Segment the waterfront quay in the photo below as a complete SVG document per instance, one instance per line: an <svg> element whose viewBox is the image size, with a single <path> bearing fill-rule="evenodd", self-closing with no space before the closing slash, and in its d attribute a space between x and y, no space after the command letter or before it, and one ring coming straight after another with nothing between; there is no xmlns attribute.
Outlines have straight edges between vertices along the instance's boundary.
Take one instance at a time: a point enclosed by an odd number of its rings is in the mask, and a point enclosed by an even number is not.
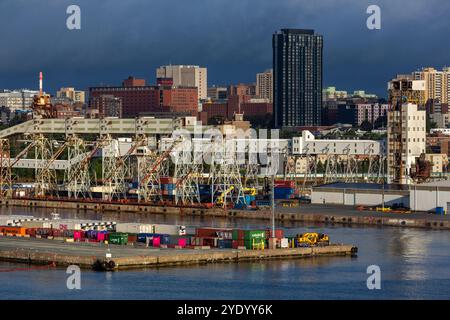
<svg viewBox="0 0 450 320"><path fill-rule="evenodd" d="M249 261L257 261L277 259L309 258L323 256L351 256L357 254L357 249L354 245L332 244L327 246L307 247L283 249L269 249L259 250L211 249L204 247L193 249L172 249L150 248L143 246L135 246L131 245L125 246L107 245L99 243L69 243L57 240L10 237L0 236L0 260L25 263L36 265L60 266L77 265L81 267L99 270L115 270L124 269L190 265L194 264L217 263L223 262L234 263ZM108 252L111 256L107 257Z"/></svg>
<svg viewBox="0 0 450 320"><path fill-rule="evenodd" d="M424 212L400 213L393 213L364 209L360 210L356 207L350 206L327 204L301 204L297 207L287 207L277 206L275 212L275 219L280 222L297 222L351 225L361 225L407 227L450 230L450 215L437 215ZM213 208L170 206L158 206L146 204L141 204L110 202L97 202L75 201L52 199L4 199L0 201L1 206L23 207L30 208L51 208L59 211L65 209L98 212L136 213L207 217L237 218L269 220L273 217L270 208L254 210L248 210Z"/></svg>

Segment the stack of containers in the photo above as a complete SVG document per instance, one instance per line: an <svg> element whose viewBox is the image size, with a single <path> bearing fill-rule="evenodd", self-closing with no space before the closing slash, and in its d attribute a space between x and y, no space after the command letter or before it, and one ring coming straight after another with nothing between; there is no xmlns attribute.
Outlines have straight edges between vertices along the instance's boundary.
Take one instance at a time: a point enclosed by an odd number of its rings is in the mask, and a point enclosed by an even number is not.
<svg viewBox="0 0 450 320"><path fill-rule="evenodd" d="M161 245L169 245L171 241L171 236L167 234L146 233L138 233L136 237L136 241L139 242L146 243L147 238L149 238L149 245L156 247L158 247Z"/></svg>
<svg viewBox="0 0 450 320"><path fill-rule="evenodd" d="M161 192L163 196L171 196L175 195L175 189L176 179L172 177L161 177L160 180L161 188Z"/></svg>
<svg viewBox="0 0 450 320"><path fill-rule="evenodd" d="M265 247L266 235L266 230L244 230L234 229L233 232L233 238L232 247L235 248L245 246L246 249L259 249Z"/></svg>
<svg viewBox="0 0 450 320"><path fill-rule="evenodd" d="M275 180L275 187L274 198L278 200L279 199L290 199L294 197L295 193L295 183L294 181L286 180Z"/></svg>
<svg viewBox="0 0 450 320"><path fill-rule="evenodd" d="M198 246L202 246L219 247L219 240L224 240L226 241L221 241L221 245L225 247L231 246L232 236L232 229L228 228L197 228L195 236L191 238L191 245ZM228 241L230 244L228 246Z"/></svg>

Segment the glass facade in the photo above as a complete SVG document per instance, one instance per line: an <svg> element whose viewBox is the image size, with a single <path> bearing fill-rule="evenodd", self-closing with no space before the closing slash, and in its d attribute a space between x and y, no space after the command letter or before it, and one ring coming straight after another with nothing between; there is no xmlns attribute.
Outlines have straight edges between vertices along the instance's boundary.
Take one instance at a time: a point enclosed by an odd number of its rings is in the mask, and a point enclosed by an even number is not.
<svg viewBox="0 0 450 320"><path fill-rule="evenodd" d="M274 91L275 123L277 127L316 126L321 124L322 92L322 68L323 36L314 34L314 30L296 29L283 29L273 35L273 53Z"/></svg>

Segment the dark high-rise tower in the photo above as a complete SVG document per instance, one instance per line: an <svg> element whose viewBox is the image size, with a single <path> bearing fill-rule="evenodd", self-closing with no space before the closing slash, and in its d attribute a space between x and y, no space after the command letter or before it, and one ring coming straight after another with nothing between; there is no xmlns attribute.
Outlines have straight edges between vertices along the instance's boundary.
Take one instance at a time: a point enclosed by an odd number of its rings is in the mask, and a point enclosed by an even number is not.
<svg viewBox="0 0 450 320"><path fill-rule="evenodd" d="M323 36L314 34L314 30L298 29L282 29L273 35L273 72L275 123L277 127L308 126L315 126L321 124L322 93L322 66Z"/></svg>

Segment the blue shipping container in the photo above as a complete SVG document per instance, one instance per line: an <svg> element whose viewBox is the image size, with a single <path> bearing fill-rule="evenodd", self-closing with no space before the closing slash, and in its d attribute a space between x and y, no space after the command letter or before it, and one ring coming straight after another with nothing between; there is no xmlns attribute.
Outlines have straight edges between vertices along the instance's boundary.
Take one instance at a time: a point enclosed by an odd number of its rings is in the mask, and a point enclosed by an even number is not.
<svg viewBox="0 0 450 320"><path fill-rule="evenodd" d="M218 248L223 249L231 249L232 247L232 241L234 240L228 239L219 239L218 242Z"/></svg>

